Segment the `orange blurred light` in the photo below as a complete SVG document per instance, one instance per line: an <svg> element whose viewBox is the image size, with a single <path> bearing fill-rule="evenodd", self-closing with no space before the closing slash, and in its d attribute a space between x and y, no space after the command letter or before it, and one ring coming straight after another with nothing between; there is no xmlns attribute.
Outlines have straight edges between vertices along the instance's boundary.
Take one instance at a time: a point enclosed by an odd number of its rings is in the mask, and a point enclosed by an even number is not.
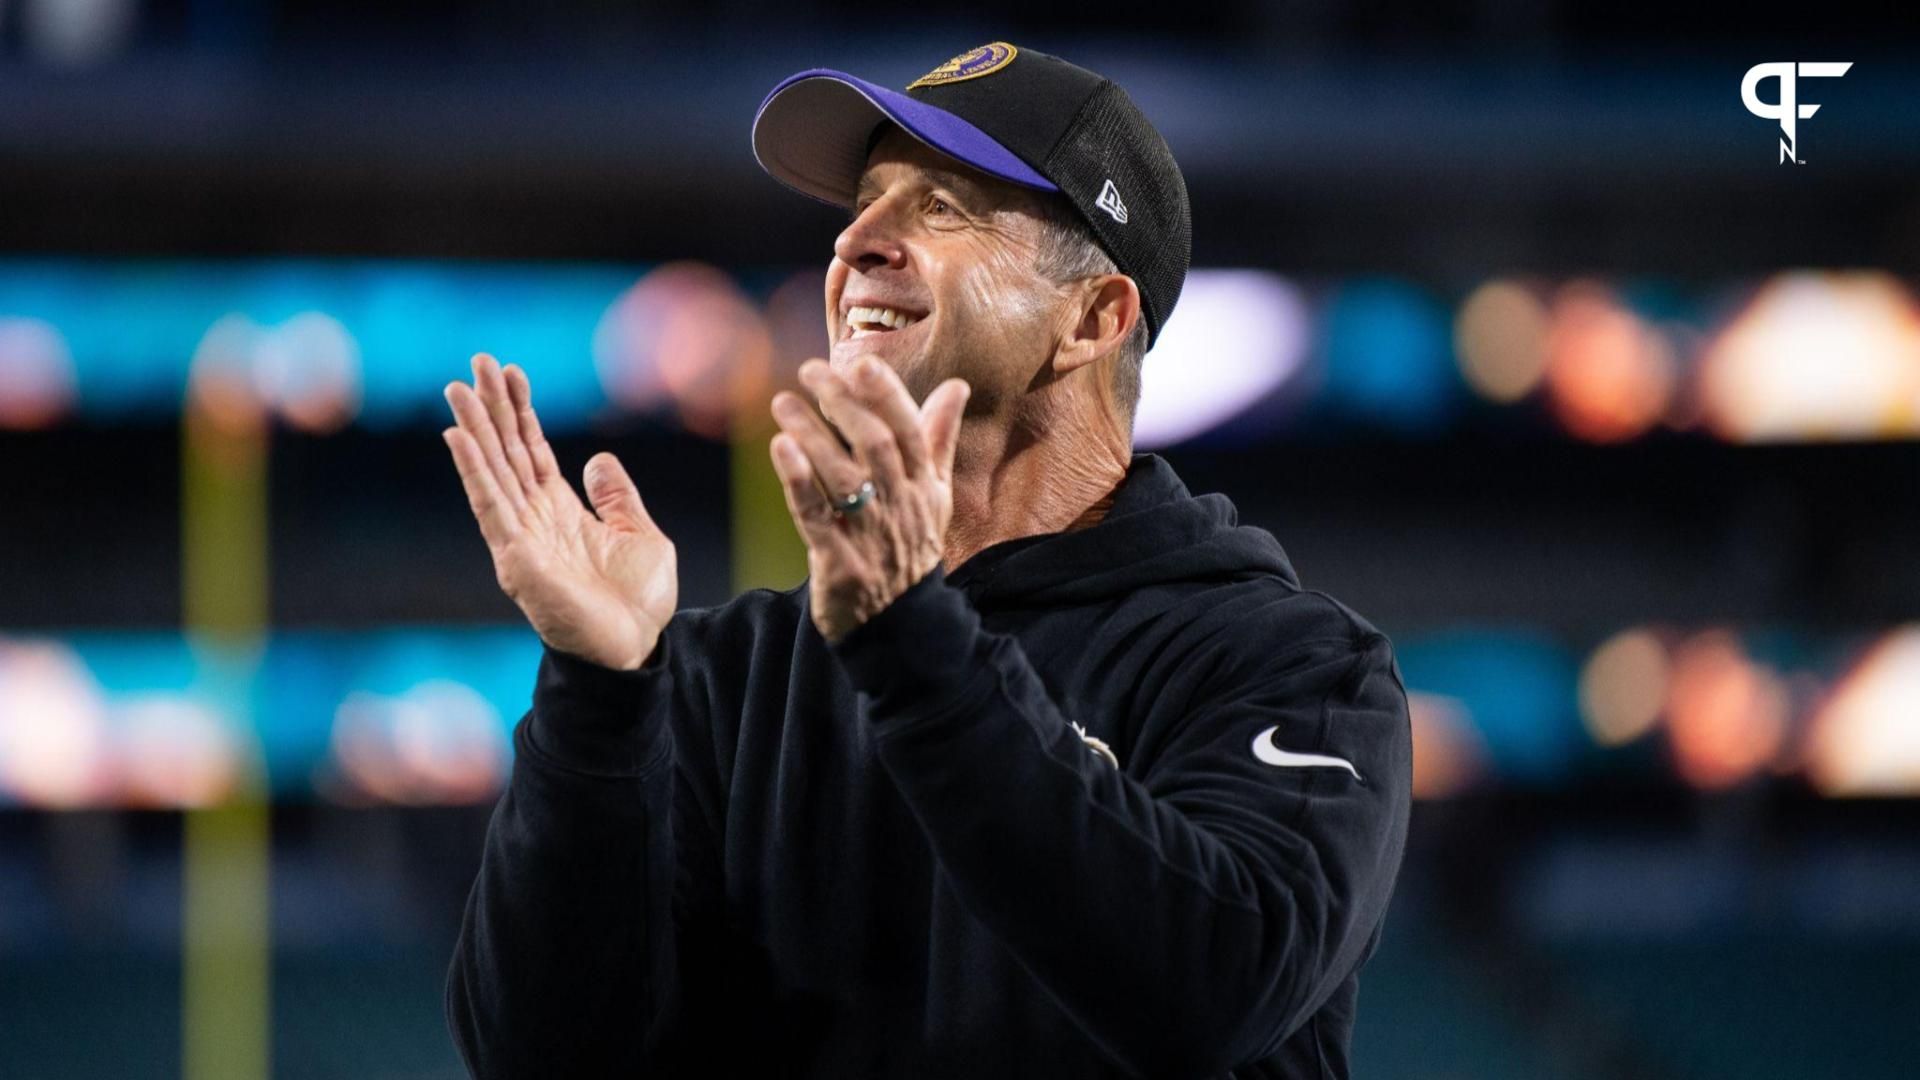
<svg viewBox="0 0 1920 1080"><path fill-rule="evenodd" d="M258 331L254 323L241 313L231 313L217 320L203 336L190 362L187 392L187 408L223 431L249 433L263 428L268 408L253 372L253 353Z"/></svg>
<svg viewBox="0 0 1920 1080"><path fill-rule="evenodd" d="M1707 790L1727 789L1772 762L1781 751L1785 733L1788 695L1778 675L1749 659L1731 632L1709 630L1682 643L1673 653L1667 705L1669 737L1676 768L1687 782Z"/></svg>
<svg viewBox="0 0 1920 1080"><path fill-rule="evenodd" d="M1553 300L1546 343L1547 359L1545 382L1551 409L1572 434L1593 442L1618 442L1638 436L1653 426L1666 412L1675 394L1675 360L1672 347L1662 334L1620 303L1611 291L1595 282L1577 281L1567 284Z"/></svg>
<svg viewBox="0 0 1920 1080"><path fill-rule="evenodd" d="M1895 630L1877 643L1846 676L1814 718L1808 754L1808 778L1817 789L1828 795L1920 795L1920 624Z"/></svg>
<svg viewBox="0 0 1920 1080"><path fill-rule="evenodd" d="M1415 798L1444 798L1468 790L1482 778L1486 769L1485 747L1463 704L1457 699L1415 691L1409 695L1413 758L1412 793Z"/></svg>

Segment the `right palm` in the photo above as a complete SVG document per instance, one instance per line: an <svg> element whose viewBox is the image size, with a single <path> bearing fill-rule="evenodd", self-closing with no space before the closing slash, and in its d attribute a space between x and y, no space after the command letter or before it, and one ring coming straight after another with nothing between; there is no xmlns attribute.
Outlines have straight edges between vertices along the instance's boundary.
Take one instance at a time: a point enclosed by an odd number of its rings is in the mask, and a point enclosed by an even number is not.
<svg viewBox="0 0 1920 1080"><path fill-rule="evenodd" d="M489 355L474 357L474 386L455 381L446 388L458 425L443 432L490 552L499 584L549 646L613 669L636 669L650 656L678 601L675 547L648 515L632 481L613 455L602 452L587 463L585 478L591 513L561 474L530 403L530 389L523 371L511 365L503 371Z"/></svg>

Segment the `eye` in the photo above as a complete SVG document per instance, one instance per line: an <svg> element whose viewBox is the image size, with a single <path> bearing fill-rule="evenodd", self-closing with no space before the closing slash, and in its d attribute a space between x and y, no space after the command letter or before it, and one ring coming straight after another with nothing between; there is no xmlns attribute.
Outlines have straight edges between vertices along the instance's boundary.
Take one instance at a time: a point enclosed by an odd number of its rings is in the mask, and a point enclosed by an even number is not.
<svg viewBox="0 0 1920 1080"><path fill-rule="evenodd" d="M930 196L928 204L928 213L938 215L946 215L954 213L954 209L946 200L939 196Z"/></svg>

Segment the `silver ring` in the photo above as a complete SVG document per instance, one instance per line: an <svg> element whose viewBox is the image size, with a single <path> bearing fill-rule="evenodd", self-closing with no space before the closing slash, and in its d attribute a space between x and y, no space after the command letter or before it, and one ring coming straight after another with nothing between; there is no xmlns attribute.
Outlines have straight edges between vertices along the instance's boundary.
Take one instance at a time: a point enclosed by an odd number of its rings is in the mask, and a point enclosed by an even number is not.
<svg viewBox="0 0 1920 1080"><path fill-rule="evenodd" d="M857 490L851 494L842 497L836 502L835 510L839 515L848 516L857 514L872 500L876 492L871 480L863 482Z"/></svg>

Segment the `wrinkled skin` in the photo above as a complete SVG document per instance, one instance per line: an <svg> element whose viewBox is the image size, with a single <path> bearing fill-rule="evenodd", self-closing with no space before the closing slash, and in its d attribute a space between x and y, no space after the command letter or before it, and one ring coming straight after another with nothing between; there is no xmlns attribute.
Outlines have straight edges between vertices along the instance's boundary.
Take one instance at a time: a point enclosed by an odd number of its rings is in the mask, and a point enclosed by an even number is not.
<svg viewBox="0 0 1920 1080"><path fill-rule="evenodd" d="M1118 275L1061 284L1040 273L1042 210L1035 193L978 174L893 128L875 144L859 187L851 222L837 239L825 287L831 362L803 365L801 381L819 403L818 414L796 393L776 395L772 410L781 430L769 447L794 520L809 549L812 618L823 635L833 641L870 618L946 558L951 565L996 540L1085 524L1124 474L1130 439L1118 422L1106 370L1093 362L1111 355L1138 317L1138 290ZM862 335L847 317L853 306L885 306L920 316L904 328ZM856 512L838 513L836 501L857 491L864 480L873 483L877 495Z"/></svg>
<svg viewBox="0 0 1920 1080"><path fill-rule="evenodd" d="M872 354L898 371L916 400L923 400L943 378L960 377L974 387L974 409L988 412L1047 371L1062 326L1067 290L1040 275L1035 267L1039 246L1038 198L1032 192L987 178L894 129L877 143L857 194L854 217L836 240L825 288L831 363L842 372L858 355ZM917 323L902 330L853 339L845 318L845 307L856 301L873 301L926 315Z"/></svg>

